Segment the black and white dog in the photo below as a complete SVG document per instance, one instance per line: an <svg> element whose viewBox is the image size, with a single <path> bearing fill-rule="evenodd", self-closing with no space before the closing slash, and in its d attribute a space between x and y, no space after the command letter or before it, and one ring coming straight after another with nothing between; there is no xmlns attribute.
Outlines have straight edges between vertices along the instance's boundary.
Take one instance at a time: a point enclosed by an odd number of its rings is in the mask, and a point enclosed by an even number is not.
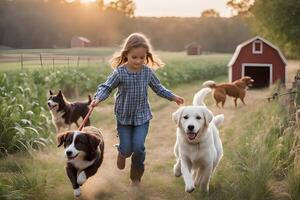
<svg viewBox="0 0 300 200"><path fill-rule="evenodd" d="M70 130L71 123L75 123L79 128L79 126L77 122L81 116L83 119L87 114L89 110L89 104L90 104L92 100L90 95L88 95L88 102L68 102L61 91L58 92L58 94L54 95L51 90L49 92L50 96L47 102L49 108L51 112L52 117L52 121L55 126L57 130L57 132L61 132L64 128ZM90 120L88 119L86 126L90 126Z"/></svg>
<svg viewBox="0 0 300 200"><path fill-rule="evenodd" d="M82 129L82 131L69 131L61 133L57 135L58 147L59 147L63 144L65 149L64 153L67 158L66 172L72 184L74 191L74 196L77 197L81 196L80 186L91 176L95 174L102 163L103 159L104 147L104 141L100 130L96 128L91 126L87 126Z"/></svg>

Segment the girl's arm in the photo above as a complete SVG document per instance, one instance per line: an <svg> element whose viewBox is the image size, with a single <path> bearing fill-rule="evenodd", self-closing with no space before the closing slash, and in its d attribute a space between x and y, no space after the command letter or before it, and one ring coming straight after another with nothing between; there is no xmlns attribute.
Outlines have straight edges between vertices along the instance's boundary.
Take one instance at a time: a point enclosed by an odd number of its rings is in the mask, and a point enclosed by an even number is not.
<svg viewBox="0 0 300 200"><path fill-rule="evenodd" d="M157 95L167 99L171 101L174 101L179 105L184 103L184 99L181 97L174 94L163 86L160 82L159 80L153 71L151 73L151 77L149 85L151 88Z"/></svg>
<svg viewBox="0 0 300 200"><path fill-rule="evenodd" d="M93 100L91 104L91 106L96 106L99 102L104 100L109 97L110 93L118 86L120 82L119 75L117 71L118 70L114 70L109 76L106 81L106 82L99 85Z"/></svg>

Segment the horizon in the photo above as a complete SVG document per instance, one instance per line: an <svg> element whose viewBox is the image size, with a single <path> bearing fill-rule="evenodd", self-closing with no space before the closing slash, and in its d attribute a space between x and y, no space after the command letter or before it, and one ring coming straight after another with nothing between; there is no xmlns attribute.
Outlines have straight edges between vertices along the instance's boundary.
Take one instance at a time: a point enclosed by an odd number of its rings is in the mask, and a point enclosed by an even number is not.
<svg viewBox="0 0 300 200"><path fill-rule="evenodd" d="M200 17L202 12L209 9L213 9L219 13L221 17L231 17L235 15L233 10L226 5L229 0L172 0L171 5L169 0L134 0L135 6L136 4L135 16L140 17ZM81 0L82 3L87 4L95 2L97 0ZM104 0L105 5L108 3L113 0ZM67 0L68 2L72 2L74 0Z"/></svg>

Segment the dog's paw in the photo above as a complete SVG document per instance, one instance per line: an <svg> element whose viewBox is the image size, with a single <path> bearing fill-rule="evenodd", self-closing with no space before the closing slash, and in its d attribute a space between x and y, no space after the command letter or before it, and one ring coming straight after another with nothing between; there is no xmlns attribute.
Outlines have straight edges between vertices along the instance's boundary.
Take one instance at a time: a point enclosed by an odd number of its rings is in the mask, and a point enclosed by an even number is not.
<svg viewBox="0 0 300 200"><path fill-rule="evenodd" d="M193 192L195 190L195 186L194 183L191 182L191 183L186 184L185 187L185 191L189 193Z"/></svg>
<svg viewBox="0 0 300 200"><path fill-rule="evenodd" d="M182 175L181 170L177 165L174 165L173 169L173 173L175 177L180 177Z"/></svg>
<svg viewBox="0 0 300 200"><path fill-rule="evenodd" d="M87 179L86 175L84 171L82 171L82 173L81 171L77 177L77 183L80 185L82 185Z"/></svg>
<svg viewBox="0 0 300 200"><path fill-rule="evenodd" d="M74 189L74 197L79 197L81 195L81 191L80 188L76 188L78 189Z"/></svg>

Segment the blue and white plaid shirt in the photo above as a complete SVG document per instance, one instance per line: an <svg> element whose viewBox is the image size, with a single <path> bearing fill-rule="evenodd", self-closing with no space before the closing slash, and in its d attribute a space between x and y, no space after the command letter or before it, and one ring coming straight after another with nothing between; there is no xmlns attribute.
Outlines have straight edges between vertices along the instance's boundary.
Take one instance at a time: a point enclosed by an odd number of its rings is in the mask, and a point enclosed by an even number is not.
<svg viewBox="0 0 300 200"><path fill-rule="evenodd" d="M170 91L168 90L162 85L152 69L143 64L141 71L137 72L129 72L123 64L114 70L110 75L105 83L99 85L96 93L94 99L99 99L97 100L102 101L109 97L110 93L118 86L114 111L117 119L121 124L126 125L140 125L152 119L152 114L150 110L150 106L148 100L148 84L156 94L171 101L175 95Z"/></svg>

